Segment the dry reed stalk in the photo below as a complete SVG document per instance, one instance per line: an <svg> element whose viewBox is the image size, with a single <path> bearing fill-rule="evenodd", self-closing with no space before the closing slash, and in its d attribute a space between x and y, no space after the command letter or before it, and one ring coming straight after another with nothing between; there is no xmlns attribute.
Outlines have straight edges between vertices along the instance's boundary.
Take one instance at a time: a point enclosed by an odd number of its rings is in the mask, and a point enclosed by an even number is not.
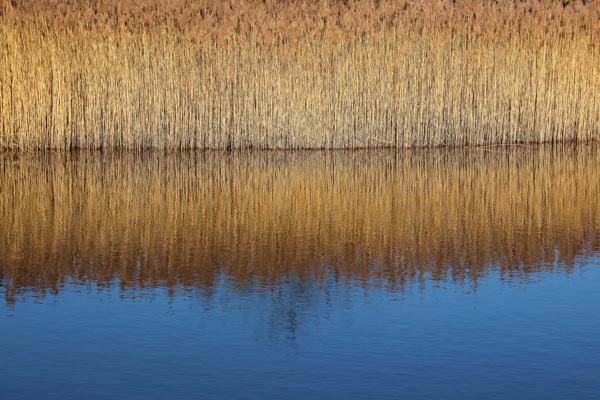
<svg viewBox="0 0 600 400"><path fill-rule="evenodd" d="M321 281L329 278L379 284L400 289L419 280L447 280L475 284L492 270L499 270L503 278L526 278L529 273L575 268L575 258L600 249L600 180L600 152L591 146L559 147L533 149L406 152L274 152L217 154L210 152L176 154L76 153L0 159L0 275L8 297L29 290L57 290L68 280L103 286L118 280L123 287L212 287L224 274L240 285L255 281L270 286L287 277Z"/></svg>
<svg viewBox="0 0 600 400"><path fill-rule="evenodd" d="M239 148L271 149L454 146L599 140L600 124L600 1L572 2L566 7L557 0L496 1L460 0L455 4L439 0L409 1L298 1L126 0L61 2L54 0L2 1L0 8L0 148L23 149L124 148L130 149Z"/></svg>

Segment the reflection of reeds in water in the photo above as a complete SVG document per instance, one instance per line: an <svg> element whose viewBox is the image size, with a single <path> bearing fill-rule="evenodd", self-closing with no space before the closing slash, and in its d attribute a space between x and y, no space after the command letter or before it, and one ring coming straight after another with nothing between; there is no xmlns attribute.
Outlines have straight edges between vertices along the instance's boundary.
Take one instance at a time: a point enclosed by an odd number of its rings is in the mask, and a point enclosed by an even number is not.
<svg viewBox="0 0 600 400"><path fill-rule="evenodd" d="M91 154L83 153L2 159L0 166L0 272L9 297L23 290L57 289L67 278L104 285L118 277L124 287L184 286L211 287L225 273L241 286L252 281L271 286L287 276L312 280L331 276L398 287L418 279L475 281L491 267L500 267L503 276L525 274L561 265L571 268L577 255L600 246L600 182L600 153L589 147L496 151L474 150L468 151L314 153L196 153L171 155Z"/></svg>
<svg viewBox="0 0 600 400"><path fill-rule="evenodd" d="M456 2L432 0L327 1L177 0L108 0L104 1L0 0L0 148L169 148L339 148L441 146L599 140L600 128L600 1L499 1L461 0Z"/></svg>

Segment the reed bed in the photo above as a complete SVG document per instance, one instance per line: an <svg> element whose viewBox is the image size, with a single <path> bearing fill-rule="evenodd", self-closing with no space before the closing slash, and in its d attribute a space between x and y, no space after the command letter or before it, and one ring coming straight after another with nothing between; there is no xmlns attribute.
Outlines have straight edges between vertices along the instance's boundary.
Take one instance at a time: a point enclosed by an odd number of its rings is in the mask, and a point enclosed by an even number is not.
<svg viewBox="0 0 600 400"><path fill-rule="evenodd" d="M2 0L0 8L0 149L101 149L105 148L146 149L312 149L437 146L462 146L599 140L600 130L600 1L527 0L523 1L437 0L322 1L184 0L71 0Z"/></svg>
<svg viewBox="0 0 600 400"><path fill-rule="evenodd" d="M508 282L526 282L537 273L557 271L569 273L577 264L576 259L600 250L600 149L581 146L517 149L507 152L472 150L409 152L380 151L360 152L275 152L239 153L192 152L175 155L151 153L53 153L30 156L0 158L0 282L8 301L24 293L57 292L65 283L100 288L117 284L124 290L138 291L155 287L213 292L225 279L240 290L251 285L267 289L290 281L322 284L331 280L370 287L377 286L400 290L437 282L454 282L475 290L480 279L493 272Z"/></svg>

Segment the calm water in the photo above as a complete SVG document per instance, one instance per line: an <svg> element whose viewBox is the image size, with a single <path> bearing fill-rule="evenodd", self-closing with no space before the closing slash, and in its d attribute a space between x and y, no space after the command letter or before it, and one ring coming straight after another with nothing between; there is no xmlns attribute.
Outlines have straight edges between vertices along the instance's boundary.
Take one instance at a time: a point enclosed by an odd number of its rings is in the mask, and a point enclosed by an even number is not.
<svg viewBox="0 0 600 400"><path fill-rule="evenodd" d="M0 156L0 399L302 398L595 399L600 397L600 153L595 147L517 147L506 149L403 152L209 153L163 154L91 153Z"/></svg>

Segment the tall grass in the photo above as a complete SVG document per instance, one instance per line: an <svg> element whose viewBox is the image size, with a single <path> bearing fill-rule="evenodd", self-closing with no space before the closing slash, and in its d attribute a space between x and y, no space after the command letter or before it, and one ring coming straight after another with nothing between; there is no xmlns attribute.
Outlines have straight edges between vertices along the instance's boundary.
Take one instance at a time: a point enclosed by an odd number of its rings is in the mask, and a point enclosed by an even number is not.
<svg viewBox="0 0 600 400"><path fill-rule="evenodd" d="M189 152L181 154L145 153L54 153L14 158L0 157L0 282L9 301L23 292L57 291L66 282L103 287L119 281L123 288L215 288L224 275L234 287L256 283L268 288L288 278L321 283L329 279L402 289L420 283L450 281L474 286L492 271L499 271L502 280L527 280L530 274L555 270L570 272L576 264L576 258L600 249L600 149L590 146L550 146L538 149L516 147L508 153L475 149L460 150L342 152Z"/></svg>
<svg viewBox="0 0 600 400"><path fill-rule="evenodd" d="M341 148L481 145L598 140L600 130L600 1L566 2L550 0L496 1L467 0L367 1L139 0L71 0L1 0L0 15L0 148L21 149L125 148L129 149L234 148Z"/></svg>

